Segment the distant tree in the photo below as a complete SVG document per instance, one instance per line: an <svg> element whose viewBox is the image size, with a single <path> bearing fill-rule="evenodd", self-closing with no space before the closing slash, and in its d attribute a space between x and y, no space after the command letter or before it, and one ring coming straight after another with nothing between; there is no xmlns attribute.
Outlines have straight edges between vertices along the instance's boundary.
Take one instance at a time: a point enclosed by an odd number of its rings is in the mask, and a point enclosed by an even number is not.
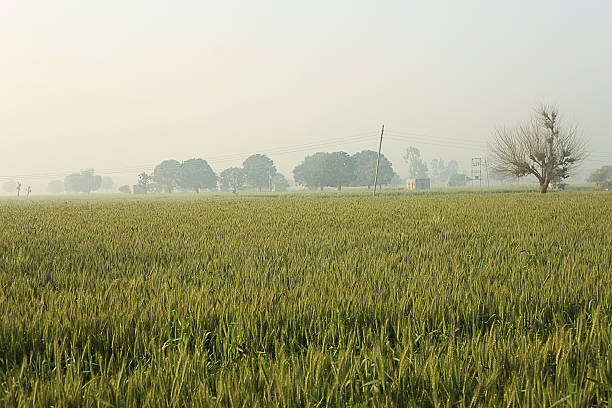
<svg viewBox="0 0 612 408"><path fill-rule="evenodd" d="M341 151L338 152L328 153L325 162L325 169L327 176L326 185L336 187L339 191L344 186L350 185L355 179L355 169L356 171L355 160L348 153Z"/></svg>
<svg viewBox="0 0 612 408"><path fill-rule="evenodd" d="M48 192L54 194L60 194L64 192L64 182L60 180L56 180L48 183Z"/></svg>
<svg viewBox="0 0 612 408"><path fill-rule="evenodd" d="M243 167L246 174L246 178L247 184L261 191L264 188L269 188L271 183L271 179L276 173L276 169L272 160L265 155L259 154L255 154L247 158L243 163Z"/></svg>
<svg viewBox="0 0 612 408"><path fill-rule="evenodd" d="M232 167L221 172L220 177L221 189L224 191L228 191L230 190L234 193L245 185L246 179L246 173L242 168Z"/></svg>
<svg viewBox="0 0 612 408"><path fill-rule="evenodd" d="M147 187L146 190L147 193L163 193L164 189L162 185L156 182L150 182Z"/></svg>
<svg viewBox="0 0 612 408"><path fill-rule="evenodd" d="M335 152L331 153L319 152L306 157L302 163L293 170L294 178L297 184L303 185L309 188L318 188L322 189L327 186L338 188L340 191L342 186L350 185L353 181L355 177L355 163L353 158L346 152Z"/></svg>
<svg viewBox="0 0 612 408"><path fill-rule="evenodd" d="M3 191L7 193L11 193L11 194L15 192L17 188L17 182L13 180L10 180L3 183Z"/></svg>
<svg viewBox="0 0 612 408"><path fill-rule="evenodd" d="M125 194L129 194L131 193L131 189L129 185L124 185L120 187L119 186L118 191Z"/></svg>
<svg viewBox="0 0 612 408"><path fill-rule="evenodd" d="M464 186L468 183L467 182L471 180L470 178L463 174L459 174L455 173L450 176L446 182L448 187L457 187Z"/></svg>
<svg viewBox="0 0 612 408"><path fill-rule="evenodd" d="M610 181L612 181L612 166L602 166L602 167L592 172L589 176L587 180L588 181L594 183Z"/></svg>
<svg viewBox="0 0 612 408"><path fill-rule="evenodd" d="M272 178L272 182L274 187L274 190L278 192L282 192L286 191L289 187L289 182L288 182L283 174L277 172Z"/></svg>
<svg viewBox="0 0 612 408"><path fill-rule="evenodd" d="M101 188L102 190L109 191L113 189L114 187L114 182L112 178L108 176L106 176L102 178L101 183Z"/></svg>
<svg viewBox="0 0 612 408"><path fill-rule="evenodd" d="M96 191L100 189L102 185L102 177L98 175L94 175L94 170L92 169L87 169L85 172L86 176L87 175L89 182L88 194L93 191Z"/></svg>
<svg viewBox="0 0 612 408"><path fill-rule="evenodd" d="M437 184L442 184L448 181L453 175L458 174L459 166L456 160L451 160L447 165L442 158L441 158L431 160L430 170L430 174L432 183Z"/></svg>
<svg viewBox="0 0 612 408"><path fill-rule="evenodd" d="M167 192L172 193L178 185L180 169L181 165L178 161L174 160L166 160L158 164L154 169L153 176L153 180L161 185Z"/></svg>
<svg viewBox="0 0 612 408"><path fill-rule="evenodd" d="M421 158L419 149L415 147L411 146L406 150L404 157L405 162L408 164L409 170L409 177L422 179L427 177L428 170L427 165Z"/></svg>
<svg viewBox="0 0 612 408"><path fill-rule="evenodd" d="M557 108L543 105L539 107L531 121L513 129L504 128L497 131L495 138L490 148L494 161L494 166L504 177L517 178L532 175L536 177L540 186L539 190L541 194L546 193L550 184L568 178L586 157L584 142L578 137L576 125L566 128L562 126Z"/></svg>
<svg viewBox="0 0 612 408"><path fill-rule="evenodd" d="M395 174L391 180L389 184L392 186L403 186L404 184L404 179L400 176L397 174Z"/></svg>
<svg viewBox="0 0 612 408"><path fill-rule="evenodd" d="M353 181L353 185L358 186L368 186L369 189L373 186L375 177L377 159L378 153L371 150L364 150L353 155L352 157L354 161L355 169L355 177ZM392 163L381 153L379 169L378 182L378 186L389 184L395 174L392 167Z"/></svg>
<svg viewBox="0 0 612 408"><path fill-rule="evenodd" d="M308 188L313 189L318 188L322 190L325 186L329 185L328 181L329 177L328 177L326 165L328 153L322 152L319 152L305 157L301 164L300 164L293 169L294 179L297 184L305 186Z"/></svg>
<svg viewBox="0 0 612 408"><path fill-rule="evenodd" d="M199 158L197 159L193 158L186 161L179 167L178 184L181 188L198 192L202 189L216 189L217 185L217 177L216 175L208 163L204 160Z"/></svg>
<svg viewBox="0 0 612 408"><path fill-rule="evenodd" d="M85 169L79 173L75 173L71 174L64 179L64 187L66 191L77 193L89 193L98 190L101 186L102 179L101 176L94 175L94 169Z"/></svg>
<svg viewBox="0 0 612 408"><path fill-rule="evenodd" d="M501 185L510 184L514 181L500 175L501 172L496 170L492 168L490 168L486 177L488 177L488 182L494 185Z"/></svg>
<svg viewBox="0 0 612 408"><path fill-rule="evenodd" d="M146 195L149 191L149 186L153 178L145 172L143 172L138 175L138 184L143 190Z"/></svg>
<svg viewBox="0 0 612 408"><path fill-rule="evenodd" d="M81 175L86 179L87 185L87 189L86 191L89 195L93 191L99 190L102 184L102 177L94 175L94 169L89 168L81 171Z"/></svg>
<svg viewBox="0 0 612 408"><path fill-rule="evenodd" d="M87 192L89 187L88 181L88 177L84 177L81 173L73 173L67 176L66 176L64 180L65 190L69 192L75 192L73 193L82 192Z"/></svg>

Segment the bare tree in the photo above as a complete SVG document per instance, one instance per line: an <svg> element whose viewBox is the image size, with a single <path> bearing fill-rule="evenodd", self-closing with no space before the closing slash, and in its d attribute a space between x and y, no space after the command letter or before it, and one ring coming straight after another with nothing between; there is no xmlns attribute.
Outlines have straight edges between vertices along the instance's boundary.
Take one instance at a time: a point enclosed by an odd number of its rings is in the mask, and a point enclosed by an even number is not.
<svg viewBox="0 0 612 408"><path fill-rule="evenodd" d="M502 176L508 178L518 178L530 175L535 176L539 182L539 190L541 194L546 193L550 184L558 182L569 177L577 167L587 156L584 143L578 135L577 126L563 127L556 107L542 105L537 110L531 121L514 129L508 129L504 128L497 131L493 142L489 147L493 157L495 171Z"/></svg>

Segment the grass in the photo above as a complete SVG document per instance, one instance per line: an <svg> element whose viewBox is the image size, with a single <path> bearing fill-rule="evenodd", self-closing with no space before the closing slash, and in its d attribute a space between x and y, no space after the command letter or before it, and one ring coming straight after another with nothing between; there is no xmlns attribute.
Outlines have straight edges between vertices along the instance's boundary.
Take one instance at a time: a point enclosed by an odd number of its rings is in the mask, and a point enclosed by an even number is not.
<svg viewBox="0 0 612 408"><path fill-rule="evenodd" d="M527 193L392 194L373 199L364 195L280 196L274 199L203 198L73 199L2 201L0 211L0 405L13 406L432 406L608 406L612 397L612 195L605 193L560 193L543 196Z"/></svg>

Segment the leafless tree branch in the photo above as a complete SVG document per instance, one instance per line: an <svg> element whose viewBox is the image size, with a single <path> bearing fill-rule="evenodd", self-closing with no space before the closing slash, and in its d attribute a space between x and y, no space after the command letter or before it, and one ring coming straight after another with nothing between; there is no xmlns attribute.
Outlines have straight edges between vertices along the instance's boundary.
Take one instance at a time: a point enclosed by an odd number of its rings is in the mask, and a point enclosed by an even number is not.
<svg viewBox="0 0 612 408"><path fill-rule="evenodd" d="M569 177L587 156L584 141L578 136L578 127L574 125L566 128L562 126L562 122L557 108L549 105L540 105L536 110L532 120L517 127L509 129L504 127L496 130L493 141L489 146L493 159L494 170L503 177L516 178L532 175L538 179L541 193L545 193L551 182L557 182Z"/></svg>

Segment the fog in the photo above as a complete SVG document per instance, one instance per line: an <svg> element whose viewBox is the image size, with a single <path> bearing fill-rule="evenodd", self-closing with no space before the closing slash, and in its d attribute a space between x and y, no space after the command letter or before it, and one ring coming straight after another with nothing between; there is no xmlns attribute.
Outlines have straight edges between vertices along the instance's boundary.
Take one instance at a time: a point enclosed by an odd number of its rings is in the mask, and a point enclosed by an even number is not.
<svg viewBox="0 0 612 408"><path fill-rule="evenodd" d="M138 172L149 171L163 159L185 160L196 156L207 160L216 172L240 164L250 153L266 153L287 178L307 154L322 151L377 149L380 125L387 127L382 149L400 175L407 174L402 156L409 145L418 147L426 161L439 157L458 160L461 169L469 173L471 157L487 157L486 143L496 128L528 119L538 102L556 104L568 123L578 123L591 153L583 172L612 162L612 137L608 121L612 116L612 3L605 1L443 1L422 3L401 1L180 1L35 1L3 0L0 9L0 183L12 178L33 186L33 194L46 192L47 182L85 168L94 168L99 175L112 177L117 184L136 183Z"/></svg>

